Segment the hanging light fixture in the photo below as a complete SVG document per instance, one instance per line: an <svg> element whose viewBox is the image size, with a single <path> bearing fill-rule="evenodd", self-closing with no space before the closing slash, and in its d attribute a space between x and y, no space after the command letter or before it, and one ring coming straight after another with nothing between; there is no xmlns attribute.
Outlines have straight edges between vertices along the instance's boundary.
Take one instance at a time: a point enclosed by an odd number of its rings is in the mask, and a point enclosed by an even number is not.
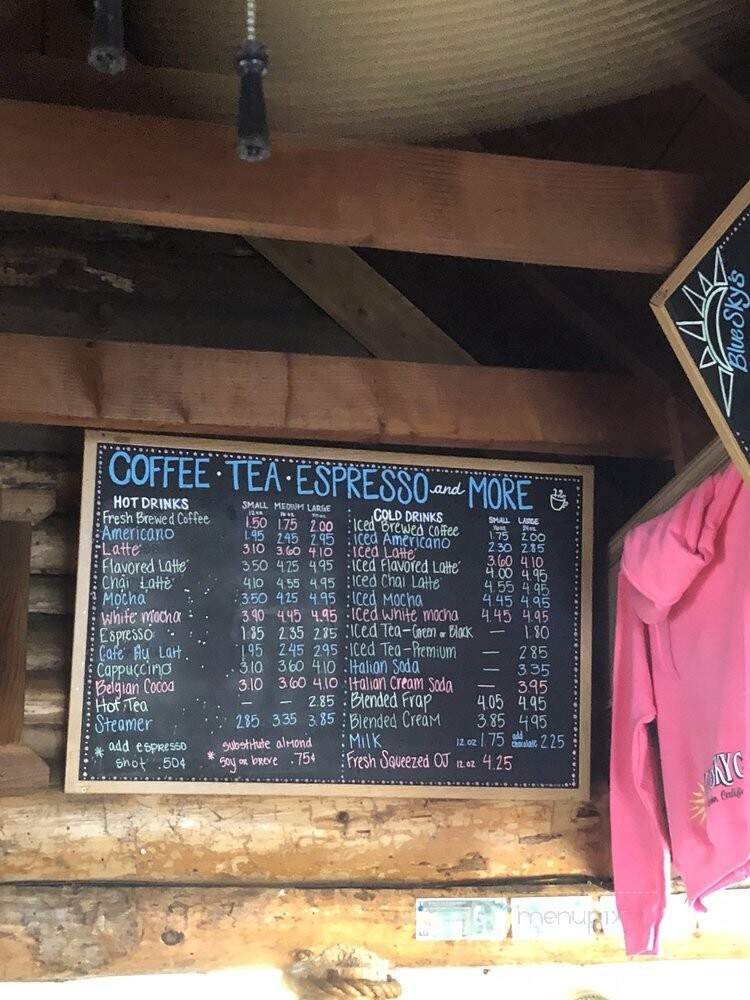
<svg viewBox="0 0 750 1000"><path fill-rule="evenodd" d="M127 63L124 47L124 34L122 0L94 0L94 15L88 61L91 66L100 72L114 75L124 71Z"/></svg>
<svg viewBox="0 0 750 1000"><path fill-rule="evenodd" d="M262 81L268 70L268 58L265 46L256 39L256 7L255 0L246 0L246 24L245 39L237 58L237 68L240 78L240 90L237 123L237 151L240 159L247 162L259 162L269 158L271 151Z"/></svg>

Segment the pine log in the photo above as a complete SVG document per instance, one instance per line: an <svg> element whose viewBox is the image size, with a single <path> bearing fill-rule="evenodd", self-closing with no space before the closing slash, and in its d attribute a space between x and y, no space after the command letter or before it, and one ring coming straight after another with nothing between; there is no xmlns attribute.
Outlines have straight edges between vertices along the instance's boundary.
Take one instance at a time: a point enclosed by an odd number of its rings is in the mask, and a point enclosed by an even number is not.
<svg viewBox="0 0 750 1000"><path fill-rule="evenodd" d="M47 487L25 487L0 485L0 521L21 522L34 524L42 521L54 511L56 503L54 490Z"/></svg>
<svg viewBox="0 0 750 1000"><path fill-rule="evenodd" d="M68 684L60 673L50 672L36 672L29 675L26 683L24 720L27 726L38 725L61 728L65 726Z"/></svg>
<svg viewBox="0 0 750 1000"><path fill-rule="evenodd" d="M314 884L453 883L517 877L571 875L608 877L610 869L605 790L598 790L594 802L581 804L507 803L390 799L190 796L68 796L55 789L20 800L0 800L0 866L5 881L98 879L199 884ZM36 725L25 730L24 741L33 728L36 734L62 731Z"/></svg>
<svg viewBox="0 0 750 1000"><path fill-rule="evenodd" d="M21 735L21 743L30 749L58 772L62 766L65 749L65 735L62 728L43 725L29 725L25 723Z"/></svg>
<svg viewBox="0 0 750 1000"><path fill-rule="evenodd" d="M71 575L75 573L77 558L77 519L67 515L54 515L33 528L32 537L31 568L33 574Z"/></svg>
<svg viewBox="0 0 750 1000"><path fill-rule="evenodd" d="M72 614L74 601L74 582L72 578L67 576L53 576L33 575L30 580L29 595L29 611L32 613L50 615L67 615Z"/></svg>
<svg viewBox="0 0 750 1000"><path fill-rule="evenodd" d="M28 634L26 664L28 671L58 671L69 674L72 642L73 624L71 616L31 614L28 617Z"/></svg>
<svg viewBox="0 0 750 1000"><path fill-rule="evenodd" d="M80 461L67 457L45 454L15 455L1 454L0 459L0 486L21 487L43 487L55 489L58 510L70 510L75 508L79 501L80 493Z"/></svg>
<svg viewBox="0 0 750 1000"><path fill-rule="evenodd" d="M589 964L624 960L620 937L595 932L579 940L566 935L558 908L548 912L558 919L559 933L548 931L541 940L441 941L415 939L415 903L425 893L407 889L192 889L88 886L80 887L0 887L0 926L2 933L0 980L38 981L173 972L203 972L261 966L288 969L300 949L319 950L338 943L365 945L397 966L418 967L561 963ZM660 952L664 958L745 958L750 944L748 927L740 921L721 934L687 928L673 937L665 933ZM431 891L430 896L486 897L499 895L491 890L463 889L451 892ZM565 894L588 894L589 888L584 885L569 888Z"/></svg>
<svg viewBox="0 0 750 1000"><path fill-rule="evenodd" d="M508 952L523 950L509 942L416 942L413 929L416 893L403 890L312 890L104 888L100 887L7 887L0 890L0 926L3 930L3 947L0 953L0 979L33 981L169 972L202 972L252 966L289 966L297 949L317 950L338 943L365 944L379 955L403 965L484 964L501 960ZM607 955L618 954L610 945ZM573 954L581 954L580 944Z"/></svg>
<svg viewBox="0 0 750 1000"><path fill-rule="evenodd" d="M0 793L4 796L27 794L31 789L46 787L49 782L49 769L45 762L27 746L16 744L0 745ZM2 960L0 947L0 980L2 980ZM3 853L3 846L0 844L0 859ZM6 797L3 801L13 801ZM0 929L0 939L4 935ZM0 917L0 927L2 924L2 917ZM0 873L4 869L0 865Z"/></svg>

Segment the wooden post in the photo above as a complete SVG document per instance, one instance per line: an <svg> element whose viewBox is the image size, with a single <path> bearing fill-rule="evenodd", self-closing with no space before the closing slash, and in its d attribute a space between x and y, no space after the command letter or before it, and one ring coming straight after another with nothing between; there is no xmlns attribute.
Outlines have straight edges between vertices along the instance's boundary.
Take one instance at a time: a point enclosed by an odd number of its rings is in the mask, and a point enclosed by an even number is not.
<svg viewBox="0 0 750 1000"><path fill-rule="evenodd" d="M23 724L26 661L26 648L31 542L31 523L0 522L0 745L19 743Z"/></svg>
<svg viewBox="0 0 750 1000"><path fill-rule="evenodd" d="M24 717L27 630L32 523L45 518L54 508L54 492L49 490L33 490L2 488L0 492L0 790L4 793L16 792L49 784L49 769L45 762L31 750L20 743Z"/></svg>

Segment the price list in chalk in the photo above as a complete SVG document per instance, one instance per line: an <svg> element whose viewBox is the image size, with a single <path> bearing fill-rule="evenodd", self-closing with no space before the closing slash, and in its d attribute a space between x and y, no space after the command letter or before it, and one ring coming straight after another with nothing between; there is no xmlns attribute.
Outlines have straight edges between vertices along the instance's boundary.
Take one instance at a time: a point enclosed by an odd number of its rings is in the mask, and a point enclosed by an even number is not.
<svg viewBox="0 0 750 1000"><path fill-rule="evenodd" d="M76 782L287 784L471 788L580 788L585 538L588 471L579 467L455 463L427 457L421 465L370 453L232 451L220 444L176 447L167 439L92 442L93 478L90 564L85 567L88 602L80 681L80 730L76 737Z"/></svg>

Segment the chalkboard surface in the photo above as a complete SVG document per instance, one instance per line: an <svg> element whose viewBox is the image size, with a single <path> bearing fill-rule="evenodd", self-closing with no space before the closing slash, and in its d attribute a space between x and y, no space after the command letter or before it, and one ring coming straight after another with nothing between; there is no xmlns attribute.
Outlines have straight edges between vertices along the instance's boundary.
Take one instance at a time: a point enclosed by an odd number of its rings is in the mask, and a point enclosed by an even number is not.
<svg viewBox="0 0 750 1000"><path fill-rule="evenodd" d="M732 459L750 486L750 381L748 377L750 301L750 187L748 183L651 300L652 308Z"/></svg>
<svg viewBox="0 0 750 1000"><path fill-rule="evenodd" d="M592 474L590 468L176 439L89 434L86 439L74 661L66 784L67 791L340 792L450 796L586 795L588 783Z"/></svg>

